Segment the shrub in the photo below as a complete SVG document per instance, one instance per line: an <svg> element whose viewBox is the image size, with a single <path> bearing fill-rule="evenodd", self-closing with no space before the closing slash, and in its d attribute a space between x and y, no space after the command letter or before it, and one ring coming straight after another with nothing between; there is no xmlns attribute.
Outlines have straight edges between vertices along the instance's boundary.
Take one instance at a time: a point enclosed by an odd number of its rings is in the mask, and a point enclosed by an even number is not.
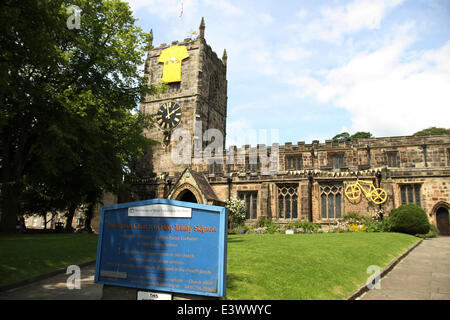
<svg viewBox="0 0 450 320"><path fill-rule="evenodd" d="M263 216L258 218L254 226L251 230L247 231L250 233L258 233L256 234L265 233L272 233L270 234L280 231L283 227L283 226L273 222L271 218Z"/></svg>
<svg viewBox="0 0 450 320"><path fill-rule="evenodd" d="M290 229L294 229L296 228L296 224L292 222L290 223L285 224L283 228L282 227L282 231L284 231Z"/></svg>
<svg viewBox="0 0 450 320"><path fill-rule="evenodd" d="M361 221L361 223L365 225L365 231L368 232L389 232L390 230L388 222L388 220L386 219L379 221L377 218L373 217L363 217Z"/></svg>
<svg viewBox="0 0 450 320"><path fill-rule="evenodd" d="M236 199L232 199L227 201L225 206L229 211L228 218L229 216L229 226L232 228L239 225L243 224L245 220L245 206L244 201Z"/></svg>
<svg viewBox="0 0 450 320"><path fill-rule="evenodd" d="M349 213L345 214L343 218L345 222L350 223L358 224L359 223L363 220L363 216L361 215L357 212L347 212Z"/></svg>
<svg viewBox="0 0 450 320"><path fill-rule="evenodd" d="M273 223L270 217L263 216L258 218L256 223L256 227L267 227L272 226Z"/></svg>
<svg viewBox="0 0 450 320"><path fill-rule="evenodd" d="M282 230L281 226L277 224L273 223L269 225L270 226L265 227L266 232L270 234L276 233L277 232L281 232Z"/></svg>
<svg viewBox="0 0 450 320"><path fill-rule="evenodd" d="M429 238L434 238L438 236L439 232L435 225L431 224L430 225L430 229L428 233L426 234L416 234L417 237L424 238L424 239Z"/></svg>
<svg viewBox="0 0 450 320"><path fill-rule="evenodd" d="M423 209L413 204L406 204L392 210L388 220L390 231L394 232L398 232L405 233L413 235L420 234L427 234L430 229L430 224L427 215Z"/></svg>
<svg viewBox="0 0 450 320"><path fill-rule="evenodd" d="M317 232L321 227L321 225L308 221L299 221L294 223L295 228L300 229L298 228L302 228L304 233L309 233ZM309 229L309 232L308 231Z"/></svg>
<svg viewBox="0 0 450 320"><path fill-rule="evenodd" d="M366 232L389 232L390 230L388 222L388 220L384 219L386 220L378 221L375 220L370 223L366 223Z"/></svg>
<svg viewBox="0 0 450 320"><path fill-rule="evenodd" d="M234 229L240 234L244 234L248 232L249 230L249 228L244 224L238 226Z"/></svg>

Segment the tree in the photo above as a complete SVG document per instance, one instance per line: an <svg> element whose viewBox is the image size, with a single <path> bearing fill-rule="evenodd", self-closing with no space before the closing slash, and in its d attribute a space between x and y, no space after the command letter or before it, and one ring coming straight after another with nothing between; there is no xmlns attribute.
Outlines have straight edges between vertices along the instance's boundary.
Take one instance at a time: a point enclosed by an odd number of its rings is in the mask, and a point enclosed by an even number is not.
<svg viewBox="0 0 450 320"><path fill-rule="evenodd" d="M117 0L74 0L70 1L36 0L4 0L0 6L0 135L1 231L13 231L20 208L20 200L26 189L48 191L47 196L71 209L86 200L90 204L99 201L102 191L117 189L132 166L152 142L143 136L143 128L151 126L151 118L134 111L140 97L147 92L146 81L138 67L142 62L151 36L135 26L135 21L127 4ZM73 13L67 7L75 5L81 9L80 28L69 29L67 23Z"/></svg>
<svg viewBox="0 0 450 320"><path fill-rule="evenodd" d="M343 132L341 133L336 135L331 139L334 141L350 141L350 134L347 132Z"/></svg>
<svg viewBox="0 0 450 320"><path fill-rule="evenodd" d="M413 134L413 136L424 136L435 135L450 134L450 129L435 127L430 127L426 129L424 129Z"/></svg>
<svg viewBox="0 0 450 320"><path fill-rule="evenodd" d="M355 134L351 135L347 132L343 132L334 136L332 139L332 140L336 142L339 141L350 141L356 139L362 139L371 138L374 136L369 132L364 132L360 131L362 132L356 132Z"/></svg>
<svg viewBox="0 0 450 320"><path fill-rule="evenodd" d="M11 230L14 226L19 206L19 200L18 195L22 193L24 186L22 179L31 154L34 150L33 144L38 138L41 117L48 112L50 108L45 108L48 95L41 89L45 86L43 78L51 78L51 74L55 71L60 60L51 46L43 46L44 43L51 43L48 30L52 29L59 30L58 23L54 20L47 19L48 16L56 15L58 8L42 2L26 1L21 2L5 1L0 5L0 51L0 91L1 107L0 126L1 196L1 207L2 215L1 230Z"/></svg>
<svg viewBox="0 0 450 320"><path fill-rule="evenodd" d="M357 132L350 137L350 140L359 139L365 139L372 138L373 136L370 132L366 132L360 131L362 132Z"/></svg>

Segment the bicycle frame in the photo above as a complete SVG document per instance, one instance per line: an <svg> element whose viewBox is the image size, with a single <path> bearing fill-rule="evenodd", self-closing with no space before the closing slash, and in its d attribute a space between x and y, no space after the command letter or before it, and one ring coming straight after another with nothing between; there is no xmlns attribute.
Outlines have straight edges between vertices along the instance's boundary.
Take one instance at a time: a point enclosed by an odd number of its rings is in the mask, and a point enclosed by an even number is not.
<svg viewBox="0 0 450 320"><path fill-rule="evenodd" d="M355 185L359 186L361 190L362 190L366 197L367 198L369 198L370 197L372 192L376 189L373 183L374 182L368 181L357 180L355 183ZM366 191L362 184L370 186L369 187L369 191Z"/></svg>
<svg viewBox="0 0 450 320"><path fill-rule="evenodd" d="M360 197L361 192L363 192L366 198L370 200L376 204L381 204L385 202L387 198L387 194L385 190L381 188L376 188L372 181L364 181L358 179L355 183L349 184L345 189L345 194L350 201L355 200Z"/></svg>

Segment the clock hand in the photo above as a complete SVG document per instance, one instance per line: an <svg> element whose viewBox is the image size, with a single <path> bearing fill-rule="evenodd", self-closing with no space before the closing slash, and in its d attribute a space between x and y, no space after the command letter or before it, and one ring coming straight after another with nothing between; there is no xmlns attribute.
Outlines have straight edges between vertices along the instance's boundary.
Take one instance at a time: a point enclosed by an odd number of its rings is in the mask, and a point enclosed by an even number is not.
<svg viewBox="0 0 450 320"><path fill-rule="evenodd" d="M178 108L167 114L166 118L169 119L170 115L171 115L177 111L181 109L180 108L179 106Z"/></svg>
<svg viewBox="0 0 450 320"><path fill-rule="evenodd" d="M165 105L166 109L166 113L169 114L169 105L167 102Z"/></svg>
<svg viewBox="0 0 450 320"><path fill-rule="evenodd" d="M169 119L169 103L167 103L165 104L166 110L166 117L165 115L166 119Z"/></svg>

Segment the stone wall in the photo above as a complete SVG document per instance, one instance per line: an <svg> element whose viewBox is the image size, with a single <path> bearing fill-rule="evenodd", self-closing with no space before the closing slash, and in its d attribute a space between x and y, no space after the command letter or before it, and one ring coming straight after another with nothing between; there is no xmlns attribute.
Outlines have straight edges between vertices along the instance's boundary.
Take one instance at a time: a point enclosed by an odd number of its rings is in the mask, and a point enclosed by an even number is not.
<svg viewBox="0 0 450 320"><path fill-rule="evenodd" d="M302 157L302 169L313 169L337 171L341 172L371 169L383 167L396 168L423 168L444 167L450 165L450 135L440 135L442 136L420 137L409 136L399 137L363 139L350 142L337 142L327 141L322 144L315 142L308 144L299 141L296 146L289 143L277 147L278 151L278 160L277 173L286 173L291 170L287 166L287 158L295 156ZM273 162L273 146L266 146L262 144L255 147L247 145L239 147L231 146L224 150L220 156L216 155L216 162L220 162L219 170L215 169L214 176L220 176L231 172L244 173L255 173L259 174L264 165L260 165L256 171L252 169L250 161L252 155L257 155L260 150L265 150L267 155L272 154L271 162ZM344 163L340 168L334 168L330 160L332 155L343 155ZM211 173L208 169L208 159L204 159L193 167L200 172ZM389 163L389 155L395 156L395 163Z"/></svg>
<svg viewBox="0 0 450 320"><path fill-rule="evenodd" d="M251 146L231 147L225 151L222 157L224 164L212 174L206 162L196 166L195 169L205 174L220 197L225 200L228 196L227 178L232 177L231 197L237 197L239 191L258 191L258 216L269 216L278 221L286 220L279 217L277 189L279 185L289 183L298 184L298 219L307 220L310 214L309 201L309 187L308 174L313 176L312 195L312 213L314 222L332 223L334 219L322 219L321 214L320 184L333 183L341 184L343 192L346 186L355 182L358 177L362 180L372 182L376 187L381 186L387 193L387 201L381 205L375 204L362 194L358 200L350 202L342 191L342 215L352 212L373 216L381 212L385 215L402 203L400 186L406 184L420 184L420 204L429 215L430 221L434 222L433 209L438 202L450 202L448 186L450 182L449 152L450 146L450 135L426 137L398 137L363 139L350 142L331 142L306 144L302 142L293 145L289 143L278 147L279 151L278 157L279 165L276 174L262 175L261 168L252 168L248 160L253 149ZM286 157L301 156L303 166L301 170L287 170L286 165ZM344 166L337 169L330 167L329 156L337 153L344 154ZM398 153L396 167L389 167L386 156L387 152ZM227 163L227 154L228 150L233 150L233 161ZM426 144L426 163L423 145ZM273 147L267 147L269 154Z"/></svg>

